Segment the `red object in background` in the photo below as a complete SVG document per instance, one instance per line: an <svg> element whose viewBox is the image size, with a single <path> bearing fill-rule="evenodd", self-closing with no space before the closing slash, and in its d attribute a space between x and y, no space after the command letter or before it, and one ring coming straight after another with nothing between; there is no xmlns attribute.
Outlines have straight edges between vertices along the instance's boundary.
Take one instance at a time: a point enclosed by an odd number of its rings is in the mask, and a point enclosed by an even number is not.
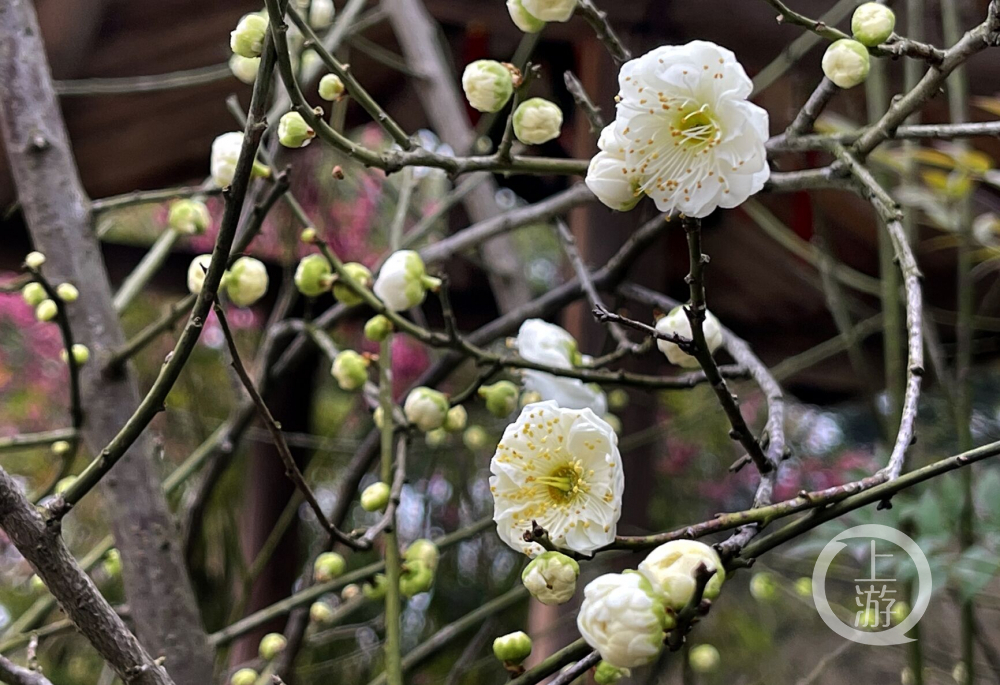
<svg viewBox="0 0 1000 685"><path fill-rule="evenodd" d="M461 60L460 65L466 65L474 61L489 58L489 32L485 23L474 21L467 24L461 44L460 56ZM465 103L470 120L474 124L478 123L481 113Z"/></svg>

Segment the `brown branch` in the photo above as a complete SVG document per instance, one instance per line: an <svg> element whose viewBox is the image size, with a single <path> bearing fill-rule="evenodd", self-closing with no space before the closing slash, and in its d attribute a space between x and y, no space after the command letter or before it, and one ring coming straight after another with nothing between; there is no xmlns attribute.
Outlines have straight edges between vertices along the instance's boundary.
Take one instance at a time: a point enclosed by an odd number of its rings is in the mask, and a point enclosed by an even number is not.
<svg viewBox="0 0 1000 685"><path fill-rule="evenodd" d="M16 664L3 656L0 656L0 680L11 685L52 685L52 683L39 672Z"/></svg>

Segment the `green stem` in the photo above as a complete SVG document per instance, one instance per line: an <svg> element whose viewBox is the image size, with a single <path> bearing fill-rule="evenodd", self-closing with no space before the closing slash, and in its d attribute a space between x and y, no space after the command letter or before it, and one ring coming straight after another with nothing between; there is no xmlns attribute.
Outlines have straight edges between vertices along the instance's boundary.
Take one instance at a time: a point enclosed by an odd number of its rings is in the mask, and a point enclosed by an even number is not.
<svg viewBox="0 0 1000 685"><path fill-rule="evenodd" d="M167 228L159 236L134 269L125 279L114 296L113 303L116 312L120 314L130 305L135 298L145 287L170 256L173 247L181 235L173 228Z"/></svg>
<svg viewBox="0 0 1000 685"><path fill-rule="evenodd" d="M401 660L401 601L399 583L401 572L401 561L395 527L395 522L391 522L384 535L387 590L385 597L385 677L388 685L403 685L403 676ZM381 342L379 362L379 402L382 412L380 478L387 483L392 481L394 432L391 360L392 335Z"/></svg>

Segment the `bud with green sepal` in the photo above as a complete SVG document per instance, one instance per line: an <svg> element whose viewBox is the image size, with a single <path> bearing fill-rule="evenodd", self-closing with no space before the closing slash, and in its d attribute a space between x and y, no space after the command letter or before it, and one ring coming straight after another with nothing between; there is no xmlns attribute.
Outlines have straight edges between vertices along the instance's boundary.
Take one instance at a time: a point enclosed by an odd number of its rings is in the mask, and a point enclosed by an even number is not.
<svg viewBox="0 0 1000 685"><path fill-rule="evenodd" d="M22 298L30 307L35 307L48 297L45 289L39 282L30 282L24 286L21 292Z"/></svg>
<svg viewBox="0 0 1000 685"><path fill-rule="evenodd" d="M404 554L404 559L408 562L413 562L418 561L424 564L433 571L437 569L440 556L440 552L437 546L433 541L426 539L417 539L408 546Z"/></svg>
<svg viewBox="0 0 1000 685"><path fill-rule="evenodd" d="M269 633L262 638L259 644L259 656L266 661L271 661L277 657L287 647L287 640L281 633Z"/></svg>
<svg viewBox="0 0 1000 685"><path fill-rule="evenodd" d="M613 685L619 682L623 678L631 675L630 669L626 668L619 668L607 662L602 660L597 666L594 673L594 680L597 685Z"/></svg>
<svg viewBox="0 0 1000 685"><path fill-rule="evenodd" d="M319 96L323 99L329 101L337 101L342 97L345 91L345 86L340 77L335 74L326 74L321 78L318 88Z"/></svg>
<svg viewBox="0 0 1000 685"><path fill-rule="evenodd" d="M362 586L361 591L365 598L374 601L384 599L387 589L387 580L385 575L380 573L375 575L370 582L367 582Z"/></svg>
<svg viewBox="0 0 1000 685"><path fill-rule="evenodd" d="M721 662L721 658L718 649L712 645L708 644L702 644L691 648L689 655L689 662L692 669L697 673L709 673L717 670Z"/></svg>
<svg viewBox="0 0 1000 685"><path fill-rule="evenodd" d="M308 145L316 135L315 130L307 124L302 115L297 112L288 112L281 117L279 121L278 132L278 140L282 146L295 149L304 147Z"/></svg>
<svg viewBox="0 0 1000 685"><path fill-rule="evenodd" d="M408 560L404 565L399 581L400 594L406 598L411 598L418 594L429 591L433 585L434 579L434 570L425 563L419 560Z"/></svg>
<svg viewBox="0 0 1000 685"><path fill-rule="evenodd" d="M232 674L229 681L230 685L255 685L259 675L256 670L249 668L241 668Z"/></svg>
<svg viewBox="0 0 1000 685"><path fill-rule="evenodd" d="M241 257L234 262L224 281L225 288L231 302L239 307L249 307L264 296L267 292L269 280L266 268L263 263L253 257Z"/></svg>
<svg viewBox="0 0 1000 685"><path fill-rule="evenodd" d="M725 578L725 571L718 553L711 547L701 542L690 540L678 540L666 543L654 549L638 567L638 571L642 574L663 594L668 608L676 612L682 610L693 598L697 588L696 572L702 564L706 570L713 574L705 586L702 598L712 600L718 596Z"/></svg>
<svg viewBox="0 0 1000 685"><path fill-rule="evenodd" d="M333 280L332 269L328 261L323 255L313 254L305 256L299 263L294 274L294 282L299 292L308 297L316 297L330 290Z"/></svg>
<svg viewBox="0 0 1000 685"><path fill-rule="evenodd" d="M462 75L462 84L467 100L472 107L480 112L493 113L500 111L508 102L513 94L514 85L512 71L503 64L494 60L477 60L467 65Z"/></svg>
<svg viewBox="0 0 1000 685"><path fill-rule="evenodd" d="M260 57L263 47L264 38L268 28L268 18L258 13L252 13L243 17L231 34L230 46L234 53L246 58L255 58Z"/></svg>
<svg viewBox="0 0 1000 685"><path fill-rule="evenodd" d="M515 135L519 141L527 145L540 145L555 139L560 135L563 119L563 113L557 105L543 98L535 97L520 104L515 111L513 117L513 128Z"/></svg>
<svg viewBox="0 0 1000 685"><path fill-rule="evenodd" d="M436 390L422 386L412 390L408 395L404 403L403 410L407 420L414 425L421 431L425 432L443 427L449 408L448 398L442 393Z"/></svg>
<svg viewBox="0 0 1000 685"><path fill-rule="evenodd" d="M489 439L487 434L484 428L478 425L474 425L467 428L463 434L463 444L469 449L475 451L482 449L487 446Z"/></svg>
<svg viewBox="0 0 1000 685"><path fill-rule="evenodd" d="M840 39L831 44L827 49L822 60L822 67L824 74L840 88L849 89L862 83L867 79L870 69L870 58L867 48L858 41L850 39Z"/></svg>
<svg viewBox="0 0 1000 685"><path fill-rule="evenodd" d="M368 486L362 493L360 497L360 502L363 509L369 512L383 511L388 505L391 493L390 487L387 483L379 481Z"/></svg>
<svg viewBox="0 0 1000 685"><path fill-rule="evenodd" d="M383 265L373 287L374 292L390 311L398 312L407 310L422 303L428 290L436 291L441 286L441 280L428 275L423 260L417 252L410 250L400 250L392 254Z"/></svg>
<svg viewBox="0 0 1000 685"><path fill-rule="evenodd" d="M478 391L479 396L484 399L487 410L497 418L506 418L517 408L518 404L519 391L516 385L510 381L503 380L488 386L481 386Z"/></svg>
<svg viewBox="0 0 1000 685"><path fill-rule="evenodd" d="M334 619L334 613L330 606L325 602L321 601L317 601L310 606L309 614L311 622L320 626L327 625Z"/></svg>
<svg viewBox="0 0 1000 685"><path fill-rule="evenodd" d="M188 199L182 199L173 202L170 206L168 216L168 226L179 233L187 235L196 235L204 233L211 224L211 215L207 206L204 202Z"/></svg>
<svg viewBox="0 0 1000 685"><path fill-rule="evenodd" d="M567 555L556 551L548 551L539 555L526 566L522 573L522 582L532 596L544 604L553 606L562 604L570 600L575 593L577 580L580 572L579 564Z"/></svg>
<svg viewBox="0 0 1000 685"><path fill-rule="evenodd" d="M507 0L507 8L511 18L517 28L526 33L538 33L546 26L546 22L539 19L531 14L525 9L521 0Z"/></svg>
<svg viewBox="0 0 1000 685"><path fill-rule="evenodd" d="M313 576L316 582L323 583L333 580L343 574L346 568L346 561L341 555L335 552L324 552L317 557L314 563L313 572Z"/></svg>
<svg viewBox="0 0 1000 685"><path fill-rule="evenodd" d="M560 22L564 22L569 21L577 7L578 0L522 0L524 8L533 15L543 21Z"/></svg>
<svg viewBox="0 0 1000 685"><path fill-rule="evenodd" d="M367 321L364 327L364 334L366 338L375 342L381 342L387 339L393 329L391 321L383 315L380 314L373 317Z"/></svg>
<svg viewBox="0 0 1000 685"><path fill-rule="evenodd" d="M36 318L38 321L47 322L52 320L58 315L58 307L55 301L49 299L45 299L36 306L35 313Z"/></svg>
<svg viewBox="0 0 1000 685"><path fill-rule="evenodd" d="M72 303L78 301L80 293L78 289L71 283L63 283L56 287L56 293L60 300L67 303Z"/></svg>
<svg viewBox="0 0 1000 685"><path fill-rule="evenodd" d="M318 236L315 227L307 227L302 230L300 234L300 238L301 242L308 244L312 244L316 242Z"/></svg>
<svg viewBox="0 0 1000 685"><path fill-rule="evenodd" d="M373 281L371 271L361 263L351 262L343 265L343 269L348 279L361 288L366 289L371 288ZM360 304L365 300L352 288L340 279L335 279L333 287L334 298L346 306L354 306Z"/></svg>
<svg viewBox="0 0 1000 685"><path fill-rule="evenodd" d="M516 673L522 672L520 665L530 656L533 646L531 638L521 630L496 638L493 643L493 652L497 659L501 661L507 670Z"/></svg>
<svg viewBox="0 0 1000 685"><path fill-rule="evenodd" d="M857 7L852 17L851 25L853 36L857 41L868 47L873 47L885 42L894 32L896 18L894 13L888 6L875 2L868 2Z"/></svg>
<svg viewBox="0 0 1000 685"><path fill-rule="evenodd" d="M24 262L25 265L29 268L37 271L45 263L46 259L45 255L38 251L32 251L26 255Z"/></svg>
<svg viewBox="0 0 1000 685"><path fill-rule="evenodd" d="M466 427L468 418L467 411L463 405L457 405L450 408L447 413L443 426L444 430L450 433L455 433L463 431Z"/></svg>

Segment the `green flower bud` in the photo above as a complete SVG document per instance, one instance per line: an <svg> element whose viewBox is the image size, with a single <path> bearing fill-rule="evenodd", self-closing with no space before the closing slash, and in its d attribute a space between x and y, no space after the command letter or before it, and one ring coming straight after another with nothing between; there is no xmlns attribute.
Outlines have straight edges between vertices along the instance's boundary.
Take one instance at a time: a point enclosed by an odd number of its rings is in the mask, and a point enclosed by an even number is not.
<svg viewBox="0 0 1000 685"><path fill-rule="evenodd" d="M475 451L482 449L488 444L489 438L484 428L477 425L473 425L466 429L463 435L463 443L469 449Z"/></svg>
<svg viewBox="0 0 1000 685"><path fill-rule="evenodd" d="M65 457L71 452L72 446L70 442L64 440L60 440L53 443L50 447L52 454L58 457Z"/></svg>
<svg viewBox="0 0 1000 685"><path fill-rule="evenodd" d="M895 601L890 610L890 616L891 622L895 625L901 623L910 614L911 608L907 602L903 601Z"/></svg>
<svg viewBox="0 0 1000 685"><path fill-rule="evenodd" d="M543 399L540 393L536 391L529 391L522 394L519 400L519 406L522 408L530 404L541 402Z"/></svg>
<svg viewBox="0 0 1000 685"><path fill-rule="evenodd" d="M47 587L42 579L36 574L31 576L29 582L29 586L33 592L39 592L46 591Z"/></svg>
<svg viewBox="0 0 1000 685"><path fill-rule="evenodd" d="M543 604L555 606L569 601L575 593L577 580L579 575L579 564L567 555L554 551L549 551L541 554L531 561L522 572L522 582L531 594Z"/></svg>
<svg viewBox="0 0 1000 685"><path fill-rule="evenodd" d="M364 327L364 336L370 340L377 342L382 342L391 334L393 327L391 321L383 315L380 314L373 317L367 321Z"/></svg>
<svg viewBox="0 0 1000 685"><path fill-rule="evenodd" d="M305 257L299 262L294 277L294 283L301 293L309 297L316 297L329 290L332 283L332 269L328 261L322 254L312 254Z"/></svg>
<svg viewBox="0 0 1000 685"><path fill-rule="evenodd" d="M372 275L370 270L362 264L354 262L343 264L344 271L349 279L362 288L367 289L371 288L373 281ZM344 283L338 280L334 282L333 291L334 297L340 302L346 306L354 306L360 304L364 301L351 287Z"/></svg>
<svg viewBox="0 0 1000 685"><path fill-rule="evenodd" d="M52 320L57 316L58 310L57 304L52 299L45 299L37 305L35 312L36 318L38 321L47 322Z"/></svg>
<svg viewBox="0 0 1000 685"><path fill-rule="evenodd" d="M856 40L842 39L834 42L827 49L822 60L822 67L824 74L840 88L848 89L866 81L870 68L870 58L867 48Z"/></svg>
<svg viewBox="0 0 1000 685"><path fill-rule="evenodd" d="M73 484L77 480L76 476L71 475L63 478L58 481L55 486L54 489L55 494L64 494Z"/></svg>
<svg viewBox="0 0 1000 685"><path fill-rule="evenodd" d="M374 409L372 416L374 422L377 428L381 429L383 425L383 419L384 413L382 408L383 407L379 406Z"/></svg>
<svg viewBox="0 0 1000 685"><path fill-rule="evenodd" d="M362 592L362 588L357 584L353 583L344 587L341 593L341 600L346 601L358 596Z"/></svg>
<svg viewBox="0 0 1000 685"><path fill-rule="evenodd" d="M430 540L426 539L417 539L408 546L404 554L404 559L408 562L420 562L426 565L426 567L433 571L437 569L440 556L439 550L436 544Z"/></svg>
<svg viewBox="0 0 1000 685"><path fill-rule="evenodd" d="M449 403L447 397L441 392L425 387L417 387L409 393L404 404L403 410L407 420L418 428L423 433L443 426L449 409Z"/></svg>
<svg viewBox="0 0 1000 685"><path fill-rule="evenodd" d="M266 32L268 28L268 18L257 13L252 13L242 17L235 30L231 32L230 46L234 53L247 58L255 58L260 57Z"/></svg>
<svg viewBox="0 0 1000 685"><path fill-rule="evenodd" d="M300 239L303 243L310 244L315 243L317 236L317 230L313 227L306 227L301 231L300 235Z"/></svg>
<svg viewBox="0 0 1000 685"><path fill-rule="evenodd" d="M448 441L448 433L444 428L440 428L427 432L424 436L424 440L428 447L435 448L442 446Z"/></svg>
<svg viewBox="0 0 1000 685"><path fill-rule="evenodd" d="M812 595L813 586L811 577L800 577L795 582L794 589L797 594L802 597L808 597Z"/></svg>
<svg viewBox="0 0 1000 685"><path fill-rule="evenodd" d="M331 367L331 373L342 390L353 391L360 389L368 379L368 372L369 360L360 354L352 350L344 350L337 355Z"/></svg>
<svg viewBox="0 0 1000 685"><path fill-rule="evenodd" d="M391 493L390 486L386 483L380 481L368 486L362 493L360 497L360 502L363 509L369 512L383 511L388 505Z"/></svg>
<svg viewBox="0 0 1000 685"><path fill-rule="evenodd" d="M378 574L373 577L371 581L364 584L361 591L365 598L374 601L384 599L387 587L387 581L384 574Z"/></svg>
<svg viewBox="0 0 1000 685"><path fill-rule="evenodd" d="M450 408L447 413L443 427L446 432L455 433L463 431L466 427L468 418L467 411L463 405L457 405Z"/></svg>
<svg viewBox="0 0 1000 685"><path fill-rule="evenodd" d="M852 17L851 27L854 38L865 46L876 46L886 41L893 34L896 18L894 12L888 7L876 2L868 2L859 6L855 11Z"/></svg>
<svg viewBox="0 0 1000 685"><path fill-rule="evenodd" d="M77 343L73 345L71 349L73 358L75 363L78 367L83 366L90 358L90 353L89 348L85 345ZM64 363L68 363L68 356L66 351L64 348L60 353L60 357Z"/></svg>
<svg viewBox="0 0 1000 685"><path fill-rule="evenodd" d="M616 434L621 435L623 429L623 425L620 419L614 414L608 413L603 416L604 421L610 425Z"/></svg>
<svg viewBox="0 0 1000 685"><path fill-rule="evenodd" d="M106 574L111 577L116 577L120 575L122 570L122 565L121 554L116 548L112 548L106 554L102 564Z"/></svg>
<svg viewBox="0 0 1000 685"><path fill-rule="evenodd" d="M211 254L204 254L194 258L189 265L187 273L187 285L189 290L192 294L196 294L200 292L203 286L211 260Z"/></svg>
<svg viewBox="0 0 1000 685"><path fill-rule="evenodd" d="M628 392L620 388L617 388L608 393L608 406L613 411L620 412L628 406L630 400Z"/></svg>
<svg viewBox="0 0 1000 685"><path fill-rule="evenodd" d="M711 644L703 644L691 648L689 656L689 662L692 669L697 673L708 673L716 670L722 661L718 649Z"/></svg>
<svg viewBox="0 0 1000 685"><path fill-rule="evenodd" d="M952 677L956 684L963 684L968 682L968 670L964 662L960 661L955 664L951 673Z"/></svg>
<svg viewBox="0 0 1000 685"><path fill-rule="evenodd" d="M343 574L346 568L346 561L340 554L333 552L326 552L319 555L315 560L313 572L315 581L319 583L324 583L334 579Z"/></svg>
<svg viewBox="0 0 1000 685"><path fill-rule="evenodd" d="M630 669L624 668L618 668L607 662L602 660L595 669L594 676L595 683L598 685L613 685L623 678L631 675Z"/></svg>
<svg viewBox="0 0 1000 685"><path fill-rule="evenodd" d="M560 134L563 121L563 115L561 109L555 104L545 99L535 97L520 104L513 115L513 129L518 140L527 145L539 145L557 138Z"/></svg>
<svg viewBox="0 0 1000 685"><path fill-rule="evenodd" d="M486 408L490 413L499 418L506 418L517 408L519 391L516 385L510 381L503 380L488 386L481 386L478 391L479 396L485 400Z"/></svg>
<svg viewBox="0 0 1000 685"><path fill-rule="evenodd" d="M433 585L434 579L434 571L421 561L407 561L404 569L400 577L399 584L400 594L406 598L411 598L416 595L430 590Z"/></svg>
<svg viewBox="0 0 1000 685"><path fill-rule="evenodd" d="M493 643L493 650L496 658L506 665L519 665L531 654L533 645L530 637L522 631L518 631L496 638Z"/></svg>
<svg viewBox="0 0 1000 685"><path fill-rule="evenodd" d="M310 619L313 623L320 625L325 625L330 623L334 617L334 612L326 602L319 601L312 604L309 611Z"/></svg>
<svg viewBox="0 0 1000 685"><path fill-rule="evenodd" d="M24 286L21 292L22 298L29 306L34 307L41 303L43 300L47 299L47 294L44 287L39 282L30 282Z"/></svg>
<svg viewBox="0 0 1000 685"><path fill-rule="evenodd" d="M200 201L188 199L174 201L170 206L168 216L168 226L179 233L187 235L197 235L205 232L211 224L211 215L206 204Z"/></svg>
<svg viewBox="0 0 1000 685"><path fill-rule="evenodd" d="M251 257L241 257L234 262L225 281L225 288L231 302L239 307L249 307L265 295L268 287L268 276L266 268L262 262Z"/></svg>
<svg viewBox="0 0 1000 685"><path fill-rule="evenodd" d="M241 668L232 674L229 681L231 685L254 685L259 676L257 672L251 668Z"/></svg>
<svg viewBox="0 0 1000 685"><path fill-rule="evenodd" d="M751 578L750 585L750 592L753 597L760 601L771 601L777 596L777 584L773 575L767 572L761 572L756 574Z"/></svg>
<svg viewBox="0 0 1000 685"><path fill-rule="evenodd" d="M307 124L302 115L297 112L288 112L281 117L279 121L278 132L278 138L281 145L290 148L302 148L309 144L315 136L315 130Z"/></svg>
<svg viewBox="0 0 1000 685"><path fill-rule="evenodd" d="M284 650L287 645L287 640L281 633L269 633L262 638L259 644L259 656L266 661L271 661L279 655Z"/></svg>
<svg viewBox="0 0 1000 685"><path fill-rule="evenodd" d="M45 255L38 251L31 251L25 258L24 262L26 266L37 271L45 263L46 259Z"/></svg>
<svg viewBox="0 0 1000 685"><path fill-rule="evenodd" d="M523 7L522 0L507 0L507 8L512 20L519 29L526 33L538 33L546 26L546 22L539 19L532 15Z"/></svg>
<svg viewBox="0 0 1000 685"><path fill-rule="evenodd" d="M340 77L335 74L326 74L321 79L318 87L318 91L321 98L328 101L334 101L339 100L345 91L345 86Z"/></svg>
<svg viewBox="0 0 1000 685"><path fill-rule="evenodd" d="M247 58L237 54L233 54L230 58L229 63L229 67L232 74L240 81L246 84L254 84L259 70L260 58Z"/></svg>
<svg viewBox="0 0 1000 685"><path fill-rule="evenodd" d="M69 303L73 303L79 299L79 290L73 285L69 283L63 283L56 287L57 296L64 302Z"/></svg>
<svg viewBox="0 0 1000 685"><path fill-rule="evenodd" d="M501 63L493 60L477 60L466 66L462 79L462 86L469 104L477 111L495 113L502 109L510 99L513 93L513 81L511 71Z"/></svg>

